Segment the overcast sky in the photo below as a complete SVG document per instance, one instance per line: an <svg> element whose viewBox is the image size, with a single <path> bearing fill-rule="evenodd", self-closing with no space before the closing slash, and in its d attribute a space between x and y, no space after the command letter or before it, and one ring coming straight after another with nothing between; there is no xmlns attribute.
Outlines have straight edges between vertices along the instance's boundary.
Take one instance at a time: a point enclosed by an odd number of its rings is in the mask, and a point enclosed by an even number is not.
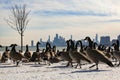
<svg viewBox="0 0 120 80"><path fill-rule="evenodd" d="M90 36L92 39L94 38L96 33L100 36L108 36L108 35L113 39L117 38L117 37L120 33L120 0L0 0L0 44L5 45L9 45L12 43L20 44L20 36L17 31L14 30L8 26L4 19L11 15L9 9L11 5L20 3L27 4L27 9L31 11L28 18L30 19L30 21L28 25L24 34L24 45L26 44L30 44L31 40L37 41L41 38L45 41L47 40L49 35L51 36L51 40L53 40L54 37L56 33L57 33L62 36L65 37L66 40L70 38L70 35L73 35L73 39L78 40L85 38L86 36Z"/></svg>

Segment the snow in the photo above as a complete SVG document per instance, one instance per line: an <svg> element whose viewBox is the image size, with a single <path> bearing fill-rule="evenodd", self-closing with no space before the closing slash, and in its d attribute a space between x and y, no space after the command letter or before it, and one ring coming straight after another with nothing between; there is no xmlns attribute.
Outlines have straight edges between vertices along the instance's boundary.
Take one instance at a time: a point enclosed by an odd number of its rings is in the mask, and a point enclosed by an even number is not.
<svg viewBox="0 0 120 80"><path fill-rule="evenodd" d="M82 65L82 69L79 68L79 67L76 69L72 67L66 67L64 66L68 63L65 61L60 61L62 62L51 64L50 66L43 63L39 64L36 64L32 62L28 63L23 63L18 66L20 67L16 67L15 64L12 63L12 65L10 62L4 63L0 63L0 80L119 80L120 72L120 67L110 67L105 64L100 63L99 66L99 70L95 70L95 67L94 67L90 69L88 68L93 64Z"/></svg>

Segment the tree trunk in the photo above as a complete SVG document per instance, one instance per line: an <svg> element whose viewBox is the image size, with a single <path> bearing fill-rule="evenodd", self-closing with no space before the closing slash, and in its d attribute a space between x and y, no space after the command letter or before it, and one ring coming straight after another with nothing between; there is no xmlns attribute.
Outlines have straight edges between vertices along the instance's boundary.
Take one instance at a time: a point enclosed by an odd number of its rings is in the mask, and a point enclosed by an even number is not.
<svg viewBox="0 0 120 80"><path fill-rule="evenodd" d="M23 53L23 32L21 32L21 50Z"/></svg>

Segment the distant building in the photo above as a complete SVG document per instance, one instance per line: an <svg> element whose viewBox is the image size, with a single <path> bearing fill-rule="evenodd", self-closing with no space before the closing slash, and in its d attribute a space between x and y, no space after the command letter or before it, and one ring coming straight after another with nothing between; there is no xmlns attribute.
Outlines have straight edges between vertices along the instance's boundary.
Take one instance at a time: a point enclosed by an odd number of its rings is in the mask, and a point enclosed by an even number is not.
<svg viewBox="0 0 120 80"><path fill-rule="evenodd" d="M73 36L71 34L70 38L72 41Z"/></svg>
<svg viewBox="0 0 120 80"><path fill-rule="evenodd" d="M61 37L63 36L58 36L58 34L55 35L57 36L55 36L53 41L53 45L60 46L65 46L66 44L65 38Z"/></svg>
<svg viewBox="0 0 120 80"><path fill-rule="evenodd" d="M46 42L48 42L52 45L51 46L55 45L58 46L66 46L66 42L64 37L63 39L63 37L58 35L57 33L56 36L55 36L53 41L50 40L50 36L49 34L48 39L45 43L45 41L42 41L42 37L40 40L41 46L44 47L46 46Z"/></svg>
<svg viewBox="0 0 120 80"><path fill-rule="evenodd" d="M98 45L99 43L98 38L98 34L97 33L95 37L95 41Z"/></svg>
<svg viewBox="0 0 120 80"><path fill-rule="evenodd" d="M34 42L35 41L31 40L31 46L34 46Z"/></svg>
<svg viewBox="0 0 120 80"><path fill-rule="evenodd" d="M100 39L100 44L107 46L110 46L110 36L102 36Z"/></svg>

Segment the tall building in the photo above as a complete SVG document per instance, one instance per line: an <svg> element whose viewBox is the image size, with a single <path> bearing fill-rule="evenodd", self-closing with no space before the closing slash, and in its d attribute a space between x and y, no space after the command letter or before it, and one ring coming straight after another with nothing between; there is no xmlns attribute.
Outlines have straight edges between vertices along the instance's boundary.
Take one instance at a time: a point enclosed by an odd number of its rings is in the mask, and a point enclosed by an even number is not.
<svg viewBox="0 0 120 80"><path fill-rule="evenodd" d="M101 36L100 40L100 44L107 46L110 46L110 36Z"/></svg>
<svg viewBox="0 0 120 80"><path fill-rule="evenodd" d="M34 46L34 42L35 41L31 40L31 46Z"/></svg>
<svg viewBox="0 0 120 80"><path fill-rule="evenodd" d="M98 38L98 34L97 33L95 37L95 41L98 45L99 43Z"/></svg>
<svg viewBox="0 0 120 80"><path fill-rule="evenodd" d="M66 44L65 38L61 37L63 36L58 36L58 34L55 35L57 36L55 36L53 41L53 45L60 46L65 46Z"/></svg>
<svg viewBox="0 0 120 80"><path fill-rule="evenodd" d="M72 41L73 36L71 34L70 38Z"/></svg>

